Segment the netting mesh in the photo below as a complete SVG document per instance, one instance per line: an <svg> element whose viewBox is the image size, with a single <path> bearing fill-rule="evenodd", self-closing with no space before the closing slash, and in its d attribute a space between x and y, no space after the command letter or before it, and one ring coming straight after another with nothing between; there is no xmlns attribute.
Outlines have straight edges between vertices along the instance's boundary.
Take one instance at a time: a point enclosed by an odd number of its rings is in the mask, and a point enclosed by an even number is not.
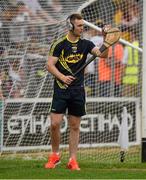
<svg viewBox="0 0 146 180"><path fill-rule="evenodd" d="M52 40L56 39L65 34L67 31L65 20L68 15L79 10L83 15L84 19L96 25L100 26L104 23L119 27L122 32L122 38L138 47L142 47L142 0L103 0L91 1L77 0L69 1L55 0L51 1L47 0L30 1L26 0L16 0L10 1L0 1L0 51L1 55L0 59L0 78L1 82L0 95L1 99L5 99L4 114L2 124L2 147L3 151L8 150L41 149L50 148L50 130L49 111L53 89L53 76L46 71L46 65L49 48ZM110 55L108 59L108 64L105 64L105 60L98 58L88 66L85 72L85 84L87 95L87 115L82 119L81 126L79 156L82 159L96 160L106 162L106 160L111 161L119 161L119 156L120 148L118 140L123 120L123 109L126 108L127 112L127 117L129 150L127 156L127 161L135 162L140 160L140 116L141 78L142 54L135 49L119 43L110 50ZM96 45L100 47L103 41L101 34L90 27L85 26L84 37L93 41ZM68 144L68 137L69 131L65 117L61 129L62 134L61 145L66 147ZM124 143L127 144L127 139Z"/></svg>

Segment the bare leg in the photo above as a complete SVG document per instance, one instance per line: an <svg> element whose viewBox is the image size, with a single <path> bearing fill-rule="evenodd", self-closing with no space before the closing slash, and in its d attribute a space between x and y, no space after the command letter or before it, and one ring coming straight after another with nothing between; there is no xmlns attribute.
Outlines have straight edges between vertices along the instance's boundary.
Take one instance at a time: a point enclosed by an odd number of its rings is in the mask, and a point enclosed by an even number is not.
<svg viewBox="0 0 146 180"><path fill-rule="evenodd" d="M70 158L74 158L76 159L77 152L79 140L79 132L80 122L81 118L76 116L70 115L69 116L69 120L68 120L70 128L70 132L69 143L69 148Z"/></svg>
<svg viewBox="0 0 146 180"><path fill-rule="evenodd" d="M52 152L57 152L55 153L59 152L60 136L60 125L63 119L63 114L61 114L51 113L51 140L52 148Z"/></svg>

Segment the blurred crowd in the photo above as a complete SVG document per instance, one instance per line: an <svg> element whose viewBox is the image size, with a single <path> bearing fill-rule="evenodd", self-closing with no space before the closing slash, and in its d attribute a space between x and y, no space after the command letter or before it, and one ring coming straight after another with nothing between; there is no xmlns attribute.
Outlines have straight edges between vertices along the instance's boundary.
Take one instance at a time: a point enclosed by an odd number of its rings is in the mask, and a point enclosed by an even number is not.
<svg viewBox="0 0 146 180"><path fill-rule="evenodd" d="M72 10L72 3L73 5L84 2L84 0L74 0L70 3L66 0L63 1L59 0L37 0L33 1L27 0L1 0L0 3L0 77L0 99L23 97L47 97L51 96L52 91L49 91L49 88L52 84L52 79L53 77L46 72L45 66L47 58L47 54L50 44L54 38L66 32L64 19L66 18ZM86 70L86 77L85 81L86 85L87 93L90 96L139 96L139 77L140 57L138 51L137 51L120 43L114 47L115 49L110 49L109 57L108 60L100 59L90 64ZM92 21L94 24L99 26L105 23L113 24L121 29L123 39L127 40L137 46L141 45L139 31L141 20L140 18L141 14L138 0L102 0L102 4L99 0L95 3L99 3L98 8L103 4L108 5L108 3L113 3L114 10L110 11L110 17L107 10L110 7L102 6L103 14L99 14ZM100 46L103 41L102 37L100 33L89 28L86 28L84 35L88 38L92 37L91 39L96 45ZM88 16L87 11L90 12L90 7L81 12L85 18ZM104 22L105 18L109 22ZM113 87L115 91L113 93Z"/></svg>
<svg viewBox="0 0 146 180"><path fill-rule="evenodd" d="M60 19L63 14L62 13L63 7L59 0L49 1L45 0L41 3L43 1L34 0L36 1L24 0L14 0L10 1L4 0L6 1L0 1L0 58L0 98L2 99L6 98L29 97L35 97L39 92L42 80L46 75L45 68L46 59L49 46L53 38L54 33L50 33L53 31ZM41 96L41 91L39 95ZM50 82L52 81L48 80Z"/></svg>
<svg viewBox="0 0 146 180"><path fill-rule="evenodd" d="M113 47L109 49L109 54L107 59L97 58L97 60L93 62L87 67L86 72L86 87L88 96L112 97L139 97L141 92L141 77L140 79L141 71L140 73L141 65L141 57L142 59L141 53L137 50L129 46L127 46L119 42ZM142 41L142 26L140 4L138 0L109 0L108 3L103 3L104 7L101 15L99 13L98 18L93 17L92 22L99 27L101 27L105 24L109 24L110 23L117 27L121 30L121 38L130 42L133 46L137 47L141 47ZM103 41L101 33L96 31L91 28L87 28L85 34L86 37L92 41L98 46L100 47ZM109 4L113 3L113 8L115 7L111 14L107 12L109 8ZM90 10L93 10L93 7L91 5ZM86 13L86 9L83 12L84 15ZM95 5L99 8L98 4ZM106 16L110 16L106 18Z"/></svg>

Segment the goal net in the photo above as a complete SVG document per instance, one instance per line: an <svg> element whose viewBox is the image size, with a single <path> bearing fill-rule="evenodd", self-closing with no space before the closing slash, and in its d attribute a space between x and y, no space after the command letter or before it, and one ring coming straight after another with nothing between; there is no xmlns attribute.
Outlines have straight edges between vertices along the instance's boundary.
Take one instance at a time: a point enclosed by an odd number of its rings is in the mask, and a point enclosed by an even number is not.
<svg viewBox="0 0 146 180"><path fill-rule="evenodd" d="M0 133L0 147L1 152L27 151L44 150L51 150L50 139L50 120L49 111L53 90L53 76L47 72L46 65L49 48L52 40L56 39L65 34L67 31L65 19L73 12L81 12L85 21L85 30L83 36L92 41L99 47L103 41L100 31L96 30L104 24L108 24L119 27L122 32L122 38L119 43L110 49L108 60L98 58L85 69L85 85L87 97L86 109L87 113L82 119L80 129L80 138L78 155L80 159L86 159L101 162L117 162L124 159L131 162L136 162L140 161L141 142L141 119L140 115L141 113L142 57L142 17L143 1L129 0L93 0L87 1L81 0L69 1L57 0L55 1L39 0L32 4L25 0L21 1L16 0L12 1L0 1L0 11L1 15L0 22L0 50L1 54L0 71L0 97L3 102L3 106L1 106ZM68 139L69 131L67 118L65 115L61 128L61 147L64 153L68 153Z"/></svg>

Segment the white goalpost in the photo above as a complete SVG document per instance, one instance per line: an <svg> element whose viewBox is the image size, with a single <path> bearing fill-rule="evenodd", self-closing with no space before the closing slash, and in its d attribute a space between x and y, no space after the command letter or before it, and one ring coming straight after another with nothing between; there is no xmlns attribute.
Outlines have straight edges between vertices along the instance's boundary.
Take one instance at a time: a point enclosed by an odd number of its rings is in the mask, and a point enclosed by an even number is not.
<svg viewBox="0 0 146 180"><path fill-rule="evenodd" d="M100 22L119 27L122 32L122 36L119 42L123 49L114 54L115 45L111 51L111 69L101 66L104 64L102 59L96 58L90 70L85 71L86 107L87 115L83 116L80 128L80 138L78 155L81 160L87 159L101 163L106 162L119 162L121 157L121 152L124 152L124 160L128 162L132 162L136 163L141 161L145 162L146 150L145 140L146 136L145 131L145 84L144 80L145 76L145 33L146 31L144 22L146 5L144 0L118 0L91 0L87 1L83 0L72 2L60 0L60 4L56 3L56 9L51 9L53 1L49 3L44 1L40 2L40 16L35 15L32 17L26 12L22 16L18 12L17 16L7 18L5 13L3 13L2 26L0 30L4 35L0 39L0 47L3 47L0 68L1 66L0 79L1 77L0 93L2 93L0 109L0 149L1 153L10 152L40 151L51 150L50 133L50 119L49 112L53 91L53 76L47 72L45 66L47 61L48 51L52 41L63 35L67 32L65 19L73 12L81 12L84 18L85 28L84 37L91 40L99 46L99 40L101 28L97 26L101 23ZM61 148L65 155L68 153L68 138L69 132L67 116L64 116L64 120L61 127ZM110 77L109 85L103 86L101 74ZM8 3L4 12L10 11L13 7L15 11L16 2L10 6ZM126 19L129 15L129 10L135 14L131 15L132 20L127 24ZM47 13L49 19L45 19L43 13ZM128 76L131 81L123 81ZM3 5L0 1L0 7L3 8ZM132 80L135 74L137 79ZM119 70L121 74L116 73ZM123 67L123 71L119 68ZM110 74L106 75L107 71ZM129 69L133 67L134 70Z"/></svg>
<svg viewBox="0 0 146 180"><path fill-rule="evenodd" d="M145 79L146 67L145 59L146 55L146 26L145 22L146 12L146 1L143 1L143 68L142 70L143 74L142 79L143 77L142 95L142 134L141 132L142 138L142 162L146 162L146 103L145 98L146 100L146 94L145 92L146 88L146 84L144 83Z"/></svg>

